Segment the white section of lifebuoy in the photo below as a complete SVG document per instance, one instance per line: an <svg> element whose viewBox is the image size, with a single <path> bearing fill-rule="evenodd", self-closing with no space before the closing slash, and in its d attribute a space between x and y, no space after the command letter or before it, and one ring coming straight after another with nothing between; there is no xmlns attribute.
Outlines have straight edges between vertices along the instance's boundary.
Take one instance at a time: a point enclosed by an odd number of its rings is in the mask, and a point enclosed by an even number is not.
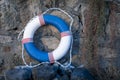
<svg viewBox="0 0 120 80"><path fill-rule="evenodd" d="M68 30L70 29L66 29L65 27L68 27L66 26L63 27L61 24L60 28L61 26L64 30L64 27L66 30L61 32L61 39L59 44L57 48L53 51L49 53L48 52L48 57L50 62L53 62L60 59L64 56L65 56L65 55L69 49L71 44L72 37L72 33ZM45 24L45 22L42 15L41 16L37 16L31 19L26 26L25 29L22 42L23 42L23 44L28 45L24 43L35 42L33 40L33 38L34 34L37 29L41 26ZM32 54L35 54L33 51ZM56 24L59 25L59 24L60 23ZM63 25L65 25L64 23ZM30 48L29 50L31 50ZM42 53L41 51L40 53Z"/></svg>
<svg viewBox="0 0 120 80"><path fill-rule="evenodd" d="M37 17L32 18L28 23L25 28L24 35L23 34L23 39L28 38L33 38L34 34L34 33L41 25L39 20L39 16L35 16Z"/></svg>
<svg viewBox="0 0 120 80"><path fill-rule="evenodd" d="M71 41L72 36L70 35L68 36L66 36L62 37L59 45L52 53L54 58L54 60L58 60L62 58L67 52L69 48Z"/></svg>

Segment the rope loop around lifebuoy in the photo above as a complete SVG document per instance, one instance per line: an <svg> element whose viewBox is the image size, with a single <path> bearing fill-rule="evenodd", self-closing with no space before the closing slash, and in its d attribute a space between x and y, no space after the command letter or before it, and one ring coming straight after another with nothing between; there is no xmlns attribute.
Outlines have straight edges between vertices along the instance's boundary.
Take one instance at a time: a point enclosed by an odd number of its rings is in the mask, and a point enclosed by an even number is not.
<svg viewBox="0 0 120 80"><path fill-rule="evenodd" d="M22 57L24 64L28 67L29 67L33 68L45 63L50 63L48 62L52 63L56 63L60 65L65 68L70 66L71 65L72 57L71 52L72 54L72 48L73 40L71 29L73 23L73 19L68 13L63 10L59 8L51 8L46 11L44 12L43 13L41 16L37 16L32 19L31 22L33 19L33 23L37 23L37 28L35 29L34 27L32 31L34 31L34 32L30 33L28 32L31 30L27 31L26 31L27 29L28 28L23 29L22 32L21 31L18 37L19 40L19 38L22 33L23 32L24 32L22 43L23 43L22 46L23 47L22 50ZM64 55L63 55L60 57L56 56L58 54L54 52L57 52L55 51L48 53L48 58L42 61L39 62L43 62L42 63L32 66L33 65L28 65L25 60L24 57L24 47L30 48L29 47L31 44L32 46L31 48L33 49L36 47L33 47L34 43L33 45L32 41L33 43L33 39L32 39L35 31L37 30L38 27L43 25L46 24L47 20L49 24L50 23L49 19L51 16L51 15L46 15L46 13L50 10L58 10L66 14L71 20L70 26L67 31L67 28L63 29L65 27L58 27L58 26L56 27L56 23L52 23L52 26L53 24L61 33L61 37L64 38L64 41L61 42L61 45L65 46L63 45L67 39L69 43L69 45L66 45L70 47L65 51ZM56 60L58 60L64 56L65 54L70 48L70 60L68 64L67 65L63 65ZM52 14L52 20L54 17L56 18L56 16L53 16ZM65 22L63 21L59 24L63 24ZM39 56L33 55L35 56L32 56L33 58ZM32 24L29 24L30 22L27 24L27 26L30 25ZM31 35L27 35L27 38L26 35L27 34L29 33ZM41 22L40 23L36 22L37 21ZM39 61L39 57L38 59L35 59ZM29 51L26 52L30 53ZM65 26L67 26L66 23ZM31 57L31 54L29 54L30 55ZM25 35L25 31L26 33ZM29 42L30 44L28 44ZM35 19L35 22L34 20ZM59 19L58 20L59 22ZM65 36L67 37L64 37ZM55 57L55 60L54 58Z"/></svg>

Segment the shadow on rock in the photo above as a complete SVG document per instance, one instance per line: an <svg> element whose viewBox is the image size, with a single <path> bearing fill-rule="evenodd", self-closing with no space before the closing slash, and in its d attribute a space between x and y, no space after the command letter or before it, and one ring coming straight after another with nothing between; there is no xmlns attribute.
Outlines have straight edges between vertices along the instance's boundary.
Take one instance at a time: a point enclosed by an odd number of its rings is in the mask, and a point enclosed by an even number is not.
<svg viewBox="0 0 120 80"><path fill-rule="evenodd" d="M84 68L74 68L71 74L71 80L95 80L88 70Z"/></svg>
<svg viewBox="0 0 120 80"><path fill-rule="evenodd" d="M5 76L6 74L6 80L33 80L32 77L32 73L31 69L27 68L22 68L24 69L21 68L19 69L13 69L6 71Z"/></svg>
<svg viewBox="0 0 120 80"><path fill-rule="evenodd" d="M33 69L32 72L34 80L54 80L52 79L56 76L57 72L57 68L58 70L57 66L54 66L49 64L46 64L42 65Z"/></svg>

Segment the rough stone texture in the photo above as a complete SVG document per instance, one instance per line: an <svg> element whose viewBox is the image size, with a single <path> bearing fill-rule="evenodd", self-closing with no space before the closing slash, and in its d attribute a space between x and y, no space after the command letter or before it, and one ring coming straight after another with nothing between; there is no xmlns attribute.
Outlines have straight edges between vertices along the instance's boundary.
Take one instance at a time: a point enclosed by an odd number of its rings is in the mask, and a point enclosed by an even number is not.
<svg viewBox="0 0 120 80"><path fill-rule="evenodd" d="M0 80L5 80L5 77L4 76L0 76Z"/></svg>
<svg viewBox="0 0 120 80"><path fill-rule="evenodd" d="M0 67L3 66L4 62L4 59L0 58Z"/></svg>
<svg viewBox="0 0 120 80"><path fill-rule="evenodd" d="M6 36L0 35L0 43L4 43L3 44L12 42L12 38L10 36Z"/></svg>
<svg viewBox="0 0 120 80"><path fill-rule="evenodd" d="M29 69L25 68L23 69L16 69L8 70L5 74L6 80L34 80L32 78L32 74L31 69L27 68Z"/></svg>
<svg viewBox="0 0 120 80"><path fill-rule="evenodd" d="M39 67L34 68L32 71L33 76L34 80L50 80L54 79L57 73L57 68L56 67L51 65L45 64L46 65L42 65Z"/></svg>
<svg viewBox="0 0 120 80"><path fill-rule="evenodd" d="M58 47L59 41L57 38L53 37L45 37L47 38L43 37L45 38L41 38L42 43L46 46L49 48L47 49L52 49L50 50L56 49L57 45Z"/></svg>
<svg viewBox="0 0 120 80"><path fill-rule="evenodd" d="M73 70L71 74L71 80L94 80L94 77L90 74L88 70L84 68L77 68L73 69Z"/></svg>
<svg viewBox="0 0 120 80"><path fill-rule="evenodd" d="M83 43L84 45L82 49L82 60L85 66L86 66L95 74L97 73L99 77L97 80L101 80L103 79L107 80L111 80L113 79L118 80L119 76L117 71L118 69L118 65L115 64L118 63L119 65L118 61L115 60L118 59L119 53L118 55L119 51L117 47L116 49L116 39L119 39L118 33L117 33L119 28L118 26L118 22L117 22L119 11L118 13L118 8L120 7L116 1L110 1L112 2L106 1L107 2L101 1L90 0L92 1L88 2L88 6L84 6L83 10L82 11L82 20L84 23L83 27L84 35L84 41ZM105 75L106 74L108 78L102 77L99 76ZM110 75L108 72L113 73L114 76L117 76L115 77L113 77L111 73ZM118 42L117 42L118 44L120 43ZM112 76L113 78L110 77ZM103 73L104 72L106 73Z"/></svg>
<svg viewBox="0 0 120 80"><path fill-rule="evenodd" d="M120 46L119 48L120 42L120 0L0 0L0 58L2 58L0 61L0 74L3 74L6 69L10 69L16 66L23 64L20 53L21 53L21 42L17 42L17 37L19 33L25 26L30 19L36 15L40 14L46 10L52 7L57 7L61 8L71 14L74 19L74 23L72 27L73 36L74 40L72 55L73 55L73 59L72 64L76 67L83 65L95 76L97 80L119 80L120 78L119 70L120 64ZM41 27L36 31L36 32L34 37L35 45L40 49L44 51L52 51L58 44L60 40L60 35L57 29L50 25L47 26ZM53 14L59 16L64 19L69 25L70 19L62 13L57 11L51 11L50 14ZM26 53L25 55L28 64L30 61L36 62L31 59ZM67 54L64 58L62 58L63 62L67 61L69 57ZM57 42L57 44L51 45L52 42ZM46 43L48 39L46 38L50 38L51 41L50 41ZM42 41L43 38L43 43Z"/></svg>
<svg viewBox="0 0 120 80"><path fill-rule="evenodd" d="M67 69L67 70L62 67L58 67L56 78L58 80L70 80L71 69Z"/></svg>
<svg viewBox="0 0 120 80"><path fill-rule="evenodd" d="M16 68L9 70L5 72L4 76L0 76L0 80L5 80L3 79L8 80L94 80L93 76L92 76L88 70L84 68L78 68L68 69L64 69L64 68L57 65L43 64L43 65L33 68L33 69L31 68L30 70L30 68L23 68L23 69L19 67L20 68ZM31 70L32 69L32 70L32 73Z"/></svg>

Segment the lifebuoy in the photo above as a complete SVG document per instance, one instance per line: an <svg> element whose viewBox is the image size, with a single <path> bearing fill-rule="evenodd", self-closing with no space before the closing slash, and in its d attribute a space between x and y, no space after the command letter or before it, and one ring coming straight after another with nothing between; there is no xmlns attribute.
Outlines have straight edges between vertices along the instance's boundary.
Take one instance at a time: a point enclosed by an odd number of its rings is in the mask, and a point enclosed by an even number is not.
<svg viewBox="0 0 120 80"><path fill-rule="evenodd" d="M54 61L61 59L67 52L69 49L71 44L72 36L71 31L70 33L69 27L65 21L58 17L53 15L46 14L42 15L36 16L29 21L25 28L24 34L23 35L22 44L23 44L25 49L30 56L36 60L40 62L49 62L54 63ZM60 43L56 49L54 51L50 52L45 52L40 50L36 47L34 43L33 38L35 32L39 27L43 25L47 25L48 24L55 26L59 31L61 35L61 38Z"/></svg>

